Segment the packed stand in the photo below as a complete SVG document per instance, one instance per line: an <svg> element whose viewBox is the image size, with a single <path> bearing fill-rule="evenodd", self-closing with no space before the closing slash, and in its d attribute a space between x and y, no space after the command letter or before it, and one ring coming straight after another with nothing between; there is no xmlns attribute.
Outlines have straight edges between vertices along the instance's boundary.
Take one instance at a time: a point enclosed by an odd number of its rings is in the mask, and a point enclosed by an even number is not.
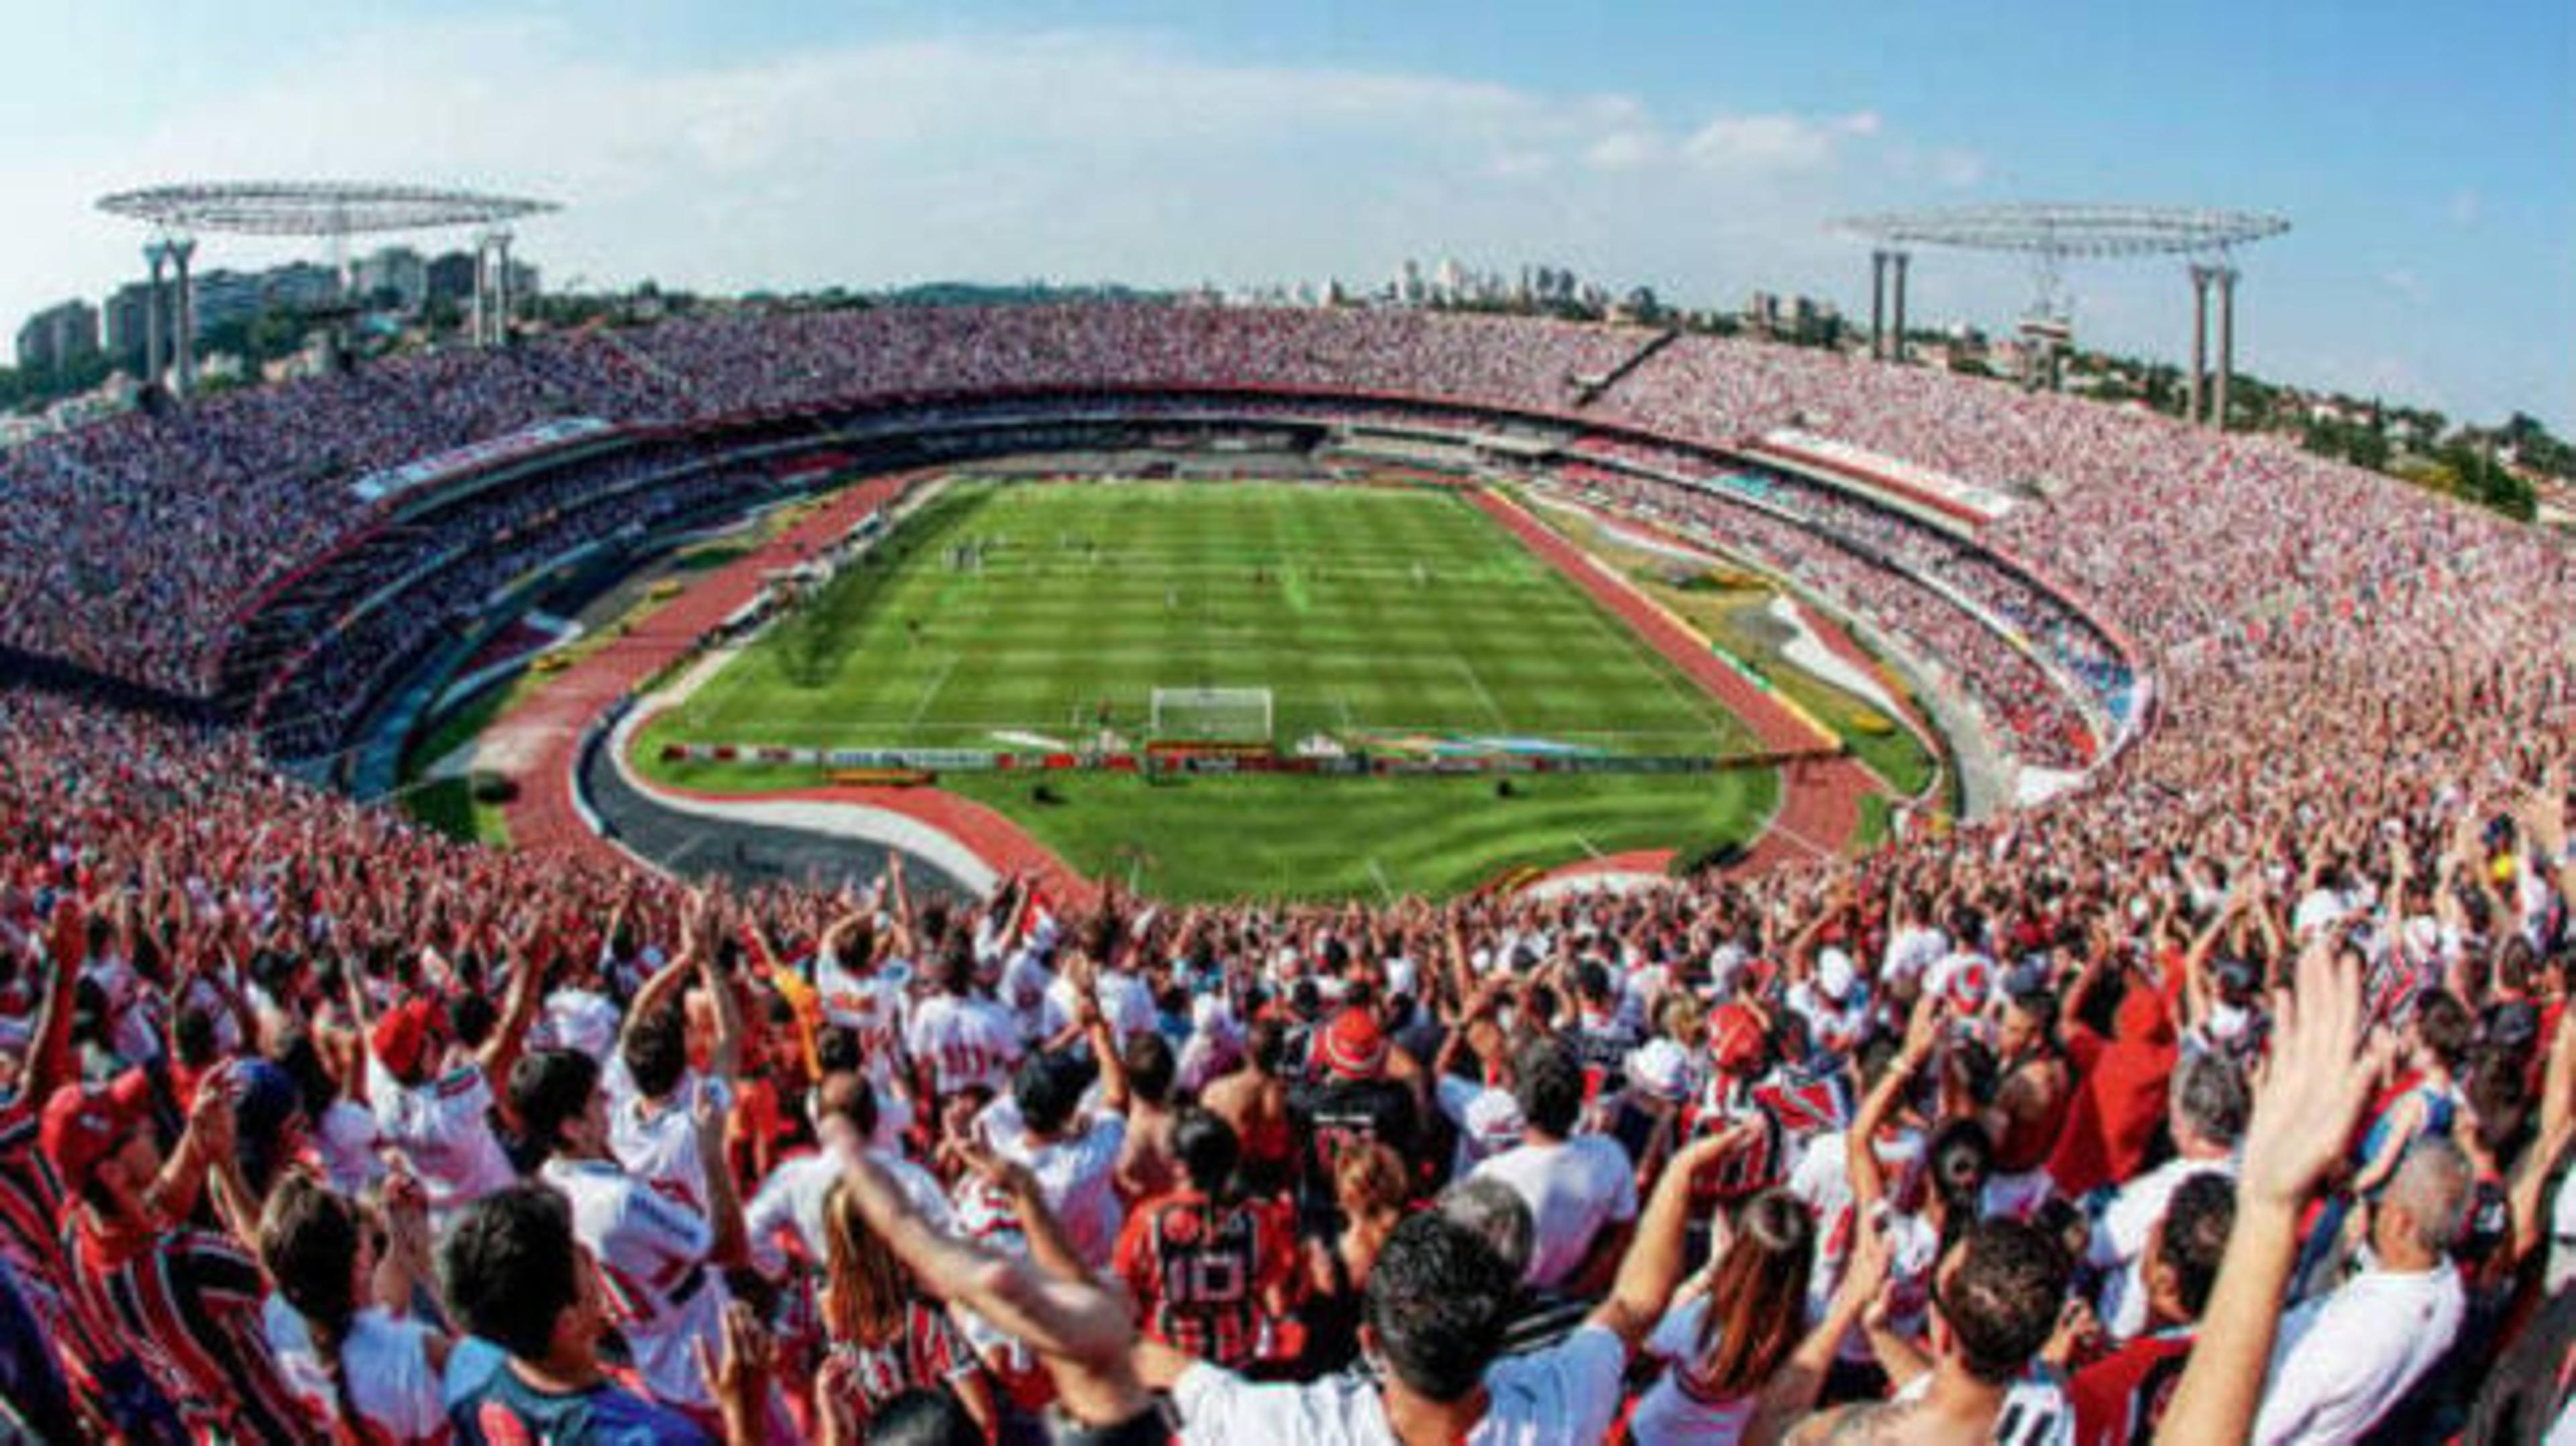
<svg viewBox="0 0 2576 1446"><path fill-rule="evenodd" d="M2497 550L2487 573L2384 588L2367 624L2333 612L2208 649L2183 721L2116 762L2099 793L1835 865L1618 897L1177 910L1109 895L1094 912L1014 883L987 901L912 898L900 876L740 896L466 848L273 776L245 742L19 692L0 694L0 1043L14 1066L15 1153L0 1162L0 1328L30 1431L137 1439L1008 1439L1298 1441L1820 1439L1833 1430L2082 1442L2249 1431L2263 1442L2435 1437L2506 1405L2561 1426L2576 1197L2554 1181L2576 1127L2567 790L2576 701L2548 555Z"/></svg>
<svg viewBox="0 0 2576 1446"><path fill-rule="evenodd" d="M1790 521L1765 509L1738 505L1726 487L1695 488L1597 469L1570 489L1580 501L1671 528L1726 554L1758 562L1809 588L1837 610L1903 642L1911 656L1975 707L1997 742L2028 764L2053 768L2083 768L2097 757L2101 742L2064 691L2029 655L2012 646L1990 623L1905 570L1838 541L1833 529Z"/></svg>

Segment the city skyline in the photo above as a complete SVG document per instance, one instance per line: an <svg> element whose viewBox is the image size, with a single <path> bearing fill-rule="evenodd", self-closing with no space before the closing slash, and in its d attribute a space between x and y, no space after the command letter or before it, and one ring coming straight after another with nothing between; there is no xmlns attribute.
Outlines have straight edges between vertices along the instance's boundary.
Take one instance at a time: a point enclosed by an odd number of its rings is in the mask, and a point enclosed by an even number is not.
<svg viewBox="0 0 2576 1446"><path fill-rule="evenodd" d="M2038 8L1831 7L1796 20L1743 7L1623 6L1589 21L1528 7L1431 4L1386 17L1329 7L958 5L931 18L907 6L775 6L718 18L675 3L611 8L577 0L522 17L454 4L318 12L255 2L206 18L118 3L23 21L31 80L0 104L23 143L0 166L31 225L0 241L0 316L22 317L73 295L97 302L140 271L141 231L88 209L103 191L185 177L331 176L467 183L554 196L570 207L523 232L553 286L669 285L714 292L1033 278L1235 288L1336 278L1372 290L1398 258L1456 255L1482 268L1543 256L1617 288L1650 285L1671 305L1732 309L1754 290L1813 295L1865 315L1868 248L1824 230L1847 210L2029 198L2167 201L2280 210L2298 223L2292 235L2245 255L2239 366L2279 381L2438 406L2465 420L2527 410L2565 431L2576 409L2576 184L2565 161L2571 21L2548 6L2503 5L2441 30L2394 6L2280 5L2253 21L2198 3L2135 18ZM2174 361L2187 349L2189 287L2179 263L2076 267L2069 275L2082 345ZM1911 320L2006 328L2030 296L2027 270L1997 260L1927 250L1916 259ZM213 240L200 264L251 269L318 249ZM81 69L113 54L160 74L162 85L103 86Z"/></svg>

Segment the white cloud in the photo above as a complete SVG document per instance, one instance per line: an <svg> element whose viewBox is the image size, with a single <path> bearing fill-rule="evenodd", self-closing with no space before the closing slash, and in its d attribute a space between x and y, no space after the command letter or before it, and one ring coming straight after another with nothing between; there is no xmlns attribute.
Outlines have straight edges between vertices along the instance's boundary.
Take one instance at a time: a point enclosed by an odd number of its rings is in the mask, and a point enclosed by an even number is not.
<svg viewBox="0 0 2576 1446"><path fill-rule="evenodd" d="M1786 113L1720 116L1703 125L1683 146L1684 155L1706 170L1740 172L1784 172L1811 171L1832 164L1847 142L1875 137L1882 126L1876 112L1863 111L1844 116L1814 120Z"/></svg>
<svg viewBox="0 0 2576 1446"><path fill-rule="evenodd" d="M1641 129L1613 132L1595 142L1586 152L1585 161L1596 170L1611 171L1633 170L1659 163L1665 159L1666 148L1661 136Z"/></svg>
<svg viewBox="0 0 2576 1446"><path fill-rule="evenodd" d="M0 155L0 183L48 225L0 227L0 319L77 289L96 295L133 271L137 233L88 209L97 193L179 177L344 176L469 184L562 198L567 210L523 227L520 250L558 281L577 273L600 285L643 278L706 288L892 283L930 277L1115 277L1148 283L1382 276L1400 256L1453 252L1484 266L1548 259L1700 299L1815 280L1815 252L1847 162L1884 139L1879 115L1718 114L1692 130L1666 125L1631 96L1561 96L1431 74L1224 64L1128 33L1057 32L815 48L759 61L647 69L606 58L558 21L402 26L338 45L108 152ZM295 249L218 237L200 265L259 264Z"/></svg>

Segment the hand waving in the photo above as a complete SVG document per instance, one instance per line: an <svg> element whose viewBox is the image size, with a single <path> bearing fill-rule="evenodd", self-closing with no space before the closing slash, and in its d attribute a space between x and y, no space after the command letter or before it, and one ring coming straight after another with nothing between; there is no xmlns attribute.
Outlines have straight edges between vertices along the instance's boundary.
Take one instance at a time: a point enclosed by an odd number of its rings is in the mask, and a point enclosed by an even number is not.
<svg viewBox="0 0 2576 1446"><path fill-rule="evenodd" d="M2385 1071L2390 1048L2387 1038L2369 1032L2366 1006L2356 965L2337 956L2329 934L2305 948L2296 966L2296 991L2275 991L2273 1049L2256 1082L2239 1181L2240 1198L2297 1209L2343 1156L2356 1124Z"/></svg>

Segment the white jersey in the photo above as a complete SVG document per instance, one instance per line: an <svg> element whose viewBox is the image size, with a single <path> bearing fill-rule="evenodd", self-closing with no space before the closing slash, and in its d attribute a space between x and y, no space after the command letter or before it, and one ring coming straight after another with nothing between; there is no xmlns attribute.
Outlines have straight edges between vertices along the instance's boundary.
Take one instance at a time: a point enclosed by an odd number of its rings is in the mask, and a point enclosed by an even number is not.
<svg viewBox="0 0 2576 1446"><path fill-rule="evenodd" d="M1172 1392L1186 1439L1240 1446L1397 1446L1378 1387L1354 1373L1341 1373L1310 1384L1254 1384L1214 1366L1199 1363L1181 1375ZM1485 1414L1463 1437L1468 1446L1541 1446L1606 1440L1623 1399L1622 1380L1628 1353L1619 1337L1604 1327L1588 1323L1551 1349L1501 1358L1487 1368L1483 1382L1489 1398Z"/></svg>
<svg viewBox="0 0 2576 1446"><path fill-rule="evenodd" d="M442 1217L516 1182L517 1176L491 1127L492 1091L481 1066L470 1064L418 1087L405 1087L369 1052L366 1067L368 1096L382 1142L402 1151L425 1188L433 1217Z"/></svg>
<svg viewBox="0 0 2576 1446"><path fill-rule="evenodd" d="M1435 1083L1435 1103L1456 1128L1451 1178L1465 1178L1485 1161L1520 1146L1526 1124L1515 1097L1507 1090L1446 1074Z"/></svg>
<svg viewBox="0 0 2576 1446"><path fill-rule="evenodd" d="M745 1209L750 1259L754 1268L774 1280L787 1269L791 1241L804 1259L818 1266L828 1260L824 1220L825 1201L832 1186L845 1170L838 1151L827 1149L798 1155L775 1166ZM911 1161L885 1151L871 1149L869 1156L891 1175L909 1203L939 1234L954 1234L957 1228L948 1200L935 1177Z"/></svg>
<svg viewBox="0 0 2576 1446"><path fill-rule="evenodd" d="M2428 1272L2369 1271L2352 1279L2324 1299L2301 1306L2285 1317L2252 1439L2257 1443L2350 1441L2368 1432L2446 1353L2461 1327L2467 1300L2457 1272L2447 1262Z"/></svg>
<svg viewBox="0 0 2576 1446"><path fill-rule="evenodd" d="M1534 1226L1532 1251L1524 1279L1532 1287L1550 1289L1565 1283L1581 1265L1604 1228L1634 1220L1639 1210L1634 1166L1616 1140L1597 1134L1580 1134L1556 1144L1526 1143L1478 1165L1474 1177L1498 1179L1511 1186L1530 1207Z"/></svg>
<svg viewBox="0 0 2576 1446"><path fill-rule="evenodd" d="M1122 1042L1135 1035L1155 1030L1158 1012L1149 986L1138 976L1121 970L1104 969L1097 975L1096 990L1103 1020L1108 1025L1113 1038ZM1059 1014L1067 1019L1078 1017L1080 1012L1071 981L1060 976L1048 986L1048 996Z"/></svg>
<svg viewBox="0 0 2576 1446"><path fill-rule="evenodd" d="M2174 1193L2194 1175L2205 1173L2235 1174L2234 1159L2193 1159L2175 1158L2124 1185L2093 1227L2086 1263L2113 1273L2105 1280L2101 1317L2106 1332L2116 1341L2130 1340L2145 1331L2148 1317L2147 1291L2142 1276L2144 1250L2152 1233L2164 1219Z"/></svg>
<svg viewBox="0 0 2576 1446"><path fill-rule="evenodd" d="M895 1079L897 1047L902 1023L903 998L901 989L882 975L861 975L848 968L835 953L826 950L817 960L814 978L819 1005L828 1024L853 1032L861 1050L862 1068L872 1083L883 1086Z"/></svg>
<svg viewBox="0 0 2576 1446"><path fill-rule="evenodd" d="M1703 1393L1688 1378L1699 1357L1700 1337L1710 1303L1704 1293L1669 1308L1645 1344L1644 1351L1668 1367L1641 1397L1629 1424L1630 1438L1640 1446L1663 1446L1667 1443L1739 1441L1759 1401L1759 1390L1739 1396L1718 1398Z"/></svg>
<svg viewBox="0 0 2576 1446"><path fill-rule="evenodd" d="M96 984L105 996L109 1047L127 1064L142 1064L163 1054L163 1031L168 1012L161 994L129 962L115 955L90 958L81 968L81 980Z"/></svg>
<svg viewBox="0 0 2576 1446"><path fill-rule="evenodd" d="M327 1107L312 1134L333 1191L352 1197L363 1192L385 1174L383 1162L376 1152L380 1136L376 1118L366 1107L345 1098L335 1098Z"/></svg>
<svg viewBox="0 0 2576 1446"><path fill-rule="evenodd" d="M576 1049L604 1066L614 1059L623 1016L614 1002L604 996L586 989L566 988L553 991L545 999L530 1036L530 1046Z"/></svg>
<svg viewBox="0 0 2576 1446"><path fill-rule="evenodd" d="M1008 1088L1010 1073L1024 1053L1016 1023L1010 1014L988 1000L942 995L923 1001L914 1012L907 1040L913 1058L931 1069L935 1094L944 1098L976 1087L999 1094Z"/></svg>
<svg viewBox="0 0 2576 1446"><path fill-rule="evenodd" d="M369 1430L347 1433L352 1439L418 1442L445 1439L448 1429L440 1375L430 1366L426 1343L431 1329L415 1320L393 1316L378 1306L358 1311L340 1348L341 1371L349 1398ZM321 1419L340 1424L339 1401L313 1343L305 1319L274 1292L264 1300L262 1321L265 1338L287 1382Z"/></svg>
<svg viewBox="0 0 2576 1446"><path fill-rule="evenodd" d="M1808 1143L1786 1183L1790 1192L1808 1206L1817 1226L1816 1268L1810 1274L1808 1309L1810 1318L1821 1318L1842 1277L1859 1223L1848 1176L1848 1131L1834 1131L1818 1135ZM1925 1144L1920 1131L1908 1130L1875 1142L1874 1147L1890 1197L1902 1199L1911 1192L1913 1175L1920 1169ZM1846 1343L1845 1358L1857 1361L1869 1356L1858 1332Z"/></svg>
<svg viewBox="0 0 2576 1446"><path fill-rule="evenodd" d="M1060 999L1055 988L1055 976L1032 954L1023 950L1005 967L1001 982L1001 1003L1014 1019L1022 1041L1032 1049L1064 1032L1075 1020Z"/></svg>
<svg viewBox="0 0 2576 1446"><path fill-rule="evenodd" d="M1857 1232L1858 1214L1847 1171L1849 1133L1832 1132L1817 1136L1806 1149L1786 1188L1810 1208L1817 1223L1817 1257L1809 1277L1808 1319L1821 1319L1842 1279ZM1939 1234L1918 1214L1892 1209L1886 1218L1891 1255L1888 1286L1891 1325L1901 1334L1918 1337L1926 1328L1932 1276L1939 1259ZM1919 1132L1910 1131L1873 1143L1891 1198L1902 1198L1910 1189L1909 1179L1919 1167L1925 1142ZM1838 1346L1838 1359L1859 1365L1874 1359L1863 1332L1856 1326Z"/></svg>
<svg viewBox="0 0 2576 1446"><path fill-rule="evenodd" d="M1894 981L1921 977L1937 961L1950 952L1949 939L1941 930L1910 925L1895 932L1889 939L1883 958L1879 978Z"/></svg>
<svg viewBox="0 0 2576 1446"><path fill-rule="evenodd" d="M952 1218L956 1234L989 1249L1021 1259L1031 1254L1013 1202L1007 1195L970 1173L957 1181ZM1035 1355L1026 1344L960 1304L951 1308L951 1315L974 1350L989 1363L996 1363L1004 1375L1026 1374L1039 1368Z"/></svg>
<svg viewBox="0 0 2576 1446"><path fill-rule="evenodd" d="M1991 1440L1998 1446L2075 1446L2074 1412L2061 1379L2048 1368L2035 1365L2012 1383L2005 1395L1996 1416ZM1896 1402L1917 1402L1927 1395L1935 1373L1925 1372L1890 1399Z"/></svg>
<svg viewBox="0 0 2576 1446"><path fill-rule="evenodd" d="M729 1297L720 1272L706 1262L714 1234L704 1216L669 1201L610 1162L551 1159L540 1169L541 1178L570 1201L575 1234L593 1254L609 1316L633 1350L637 1369L654 1398L695 1409L714 1406L692 1356L692 1343L704 1343L712 1357L722 1350L722 1314Z"/></svg>
<svg viewBox="0 0 2576 1446"><path fill-rule="evenodd" d="M1838 1003L1807 983L1793 985L1787 995L1788 1008L1806 1018L1815 1044L1840 1056L1856 1050L1866 1035L1872 1006L1867 990L1855 984L1844 1001Z"/></svg>
<svg viewBox="0 0 2576 1446"><path fill-rule="evenodd" d="M1111 1263L1124 1222L1124 1207L1115 1189L1115 1171L1126 1137L1126 1118L1113 1113L1096 1116L1069 1138L1040 1143L1032 1140L1006 1096L978 1116L978 1128L997 1152L1028 1167L1077 1254L1094 1271L1105 1271Z"/></svg>
<svg viewBox="0 0 2576 1446"><path fill-rule="evenodd" d="M710 1098L720 1110L730 1110L732 1101L722 1081L686 1073L670 1098L657 1106L644 1101L621 1057L613 1060L603 1072L603 1086L610 1098L610 1146L619 1163L631 1174L661 1194L702 1214L706 1212L705 1169L692 1113L700 1097Z"/></svg>
<svg viewBox="0 0 2576 1446"><path fill-rule="evenodd" d="M2550 1239L2546 1257L2544 1287L2552 1297L2576 1280L2576 1173L2561 1180L2550 1213Z"/></svg>

